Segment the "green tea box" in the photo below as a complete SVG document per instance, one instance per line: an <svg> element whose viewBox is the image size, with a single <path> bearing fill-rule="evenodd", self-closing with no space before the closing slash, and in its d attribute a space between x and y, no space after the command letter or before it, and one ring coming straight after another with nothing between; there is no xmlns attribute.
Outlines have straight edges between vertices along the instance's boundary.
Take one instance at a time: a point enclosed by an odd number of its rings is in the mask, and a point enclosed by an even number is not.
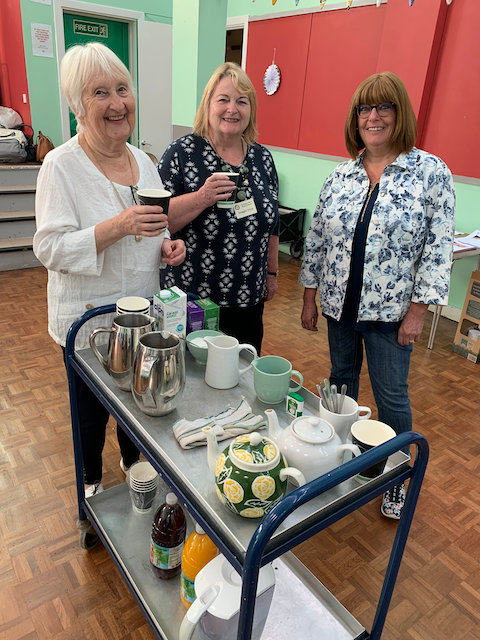
<svg viewBox="0 0 480 640"><path fill-rule="evenodd" d="M204 308L204 329L215 330L219 331L219 307L213 302L207 298L196 300L196 303Z"/></svg>

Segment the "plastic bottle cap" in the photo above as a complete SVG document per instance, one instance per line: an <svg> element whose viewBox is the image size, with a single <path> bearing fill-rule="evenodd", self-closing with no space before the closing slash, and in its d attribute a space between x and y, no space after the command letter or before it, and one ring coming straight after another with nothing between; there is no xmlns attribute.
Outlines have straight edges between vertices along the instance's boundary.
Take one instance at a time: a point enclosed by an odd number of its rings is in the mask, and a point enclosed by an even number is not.
<svg viewBox="0 0 480 640"><path fill-rule="evenodd" d="M169 290L164 290L160 291L160 297L162 298L166 298L170 297L171 294Z"/></svg>
<svg viewBox="0 0 480 640"><path fill-rule="evenodd" d="M178 500L177 496L173 493L168 493L166 497L166 504L170 505L174 505L177 504Z"/></svg>
<svg viewBox="0 0 480 640"><path fill-rule="evenodd" d="M205 535L205 532L199 524L197 522L196 527L196 533L200 535Z"/></svg>

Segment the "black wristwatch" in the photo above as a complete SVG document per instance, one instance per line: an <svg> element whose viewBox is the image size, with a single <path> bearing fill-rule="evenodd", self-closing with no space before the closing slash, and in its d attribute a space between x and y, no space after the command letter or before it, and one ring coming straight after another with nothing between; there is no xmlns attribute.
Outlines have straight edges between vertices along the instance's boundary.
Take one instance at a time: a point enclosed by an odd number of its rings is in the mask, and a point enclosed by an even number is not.
<svg viewBox="0 0 480 640"><path fill-rule="evenodd" d="M267 271L267 275L269 275L277 277L279 272L278 270L275 272L271 272Z"/></svg>

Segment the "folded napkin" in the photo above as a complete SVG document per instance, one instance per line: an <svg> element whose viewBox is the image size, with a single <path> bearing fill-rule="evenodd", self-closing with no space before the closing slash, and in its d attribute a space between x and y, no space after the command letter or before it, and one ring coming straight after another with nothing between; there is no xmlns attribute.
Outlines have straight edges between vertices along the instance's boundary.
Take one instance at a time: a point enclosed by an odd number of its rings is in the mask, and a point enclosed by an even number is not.
<svg viewBox="0 0 480 640"><path fill-rule="evenodd" d="M240 404L236 409L230 407L216 416L202 418L192 421L188 421L184 419L178 420L173 426L174 435L182 448L188 449L207 444L206 436L202 429L207 426L211 427L216 435L218 441L223 440L254 431L266 427L266 420L260 415L254 415L248 402L243 398Z"/></svg>

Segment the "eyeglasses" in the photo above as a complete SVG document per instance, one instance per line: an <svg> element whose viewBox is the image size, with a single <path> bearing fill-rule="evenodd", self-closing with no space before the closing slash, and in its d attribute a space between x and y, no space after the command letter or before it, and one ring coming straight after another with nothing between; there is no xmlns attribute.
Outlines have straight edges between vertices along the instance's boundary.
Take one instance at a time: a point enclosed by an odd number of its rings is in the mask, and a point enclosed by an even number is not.
<svg viewBox="0 0 480 640"><path fill-rule="evenodd" d="M380 117L385 117L389 115L395 107L395 104L391 102L385 102L377 105L373 105L361 104L356 106L356 112L358 117L365 119L369 117L373 109L375 108L377 113Z"/></svg>

